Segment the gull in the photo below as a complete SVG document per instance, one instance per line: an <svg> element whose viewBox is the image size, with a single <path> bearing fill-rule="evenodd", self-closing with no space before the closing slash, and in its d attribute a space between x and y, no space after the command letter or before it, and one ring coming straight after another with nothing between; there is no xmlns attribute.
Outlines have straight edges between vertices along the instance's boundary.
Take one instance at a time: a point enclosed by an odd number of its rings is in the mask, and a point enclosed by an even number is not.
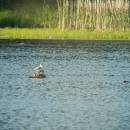
<svg viewBox="0 0 130 130"><path fill-rule="evenodd" d="M47 76L44 74L43 65L41 64L37 67L33 69L35 70L33 70L31 78L45 78Z"/></svg>
<svg viewBox="0 0 130 130"><path fill-rule="evenodd" d="M33 69L36 70L42 70L43 69L43 65L41 64L37 67Z"/></svg>

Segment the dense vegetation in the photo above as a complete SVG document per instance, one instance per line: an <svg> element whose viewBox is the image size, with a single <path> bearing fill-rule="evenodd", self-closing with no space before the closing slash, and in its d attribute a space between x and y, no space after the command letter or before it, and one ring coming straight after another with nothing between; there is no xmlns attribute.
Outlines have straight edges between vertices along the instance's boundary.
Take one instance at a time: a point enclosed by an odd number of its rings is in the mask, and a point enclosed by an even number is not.
<svg viewBox="0 0 130 130"><path fill-rule="evenodd" d="M95 30L99 30L120 31L124 31L128 29L129 27L129 1L127 0L32 0L30 3L30 0L10 0L4 1L6 0L0 0L0 27L32 27L53 28L59 28L63 30L66 29L80 29Z"/></svg>
<svg viewBox="0 0 130 130"><path fill-rule="evenodd" d="M106 30L124 30L129 27L128 26L129 18L128 14L129 4L128 0L57 0L58 5L59 19L59 27L63 29L66 28L75 28L82 29L87 28L87 29Z"/></svg>

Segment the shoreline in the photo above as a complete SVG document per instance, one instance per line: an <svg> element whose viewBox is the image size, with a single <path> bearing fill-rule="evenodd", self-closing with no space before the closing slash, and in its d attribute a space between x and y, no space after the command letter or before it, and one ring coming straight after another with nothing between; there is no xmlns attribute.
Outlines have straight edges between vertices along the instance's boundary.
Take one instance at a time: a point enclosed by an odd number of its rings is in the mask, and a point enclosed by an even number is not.
<svg viewBox="0 0 130 130"><path fill-rule="evenodd" d="M130 40L80 40L70 39L72 40L68 39L63 39L65 40L61 39L0 39L0 44L21 44L22 46L22 43L28 45L44 45L48 44L46 45L50 44L54 45L58 44L62 44L67 45L65 44L69 45L84 44L122 44L120 43L126 44L130 44Z"/></svg>

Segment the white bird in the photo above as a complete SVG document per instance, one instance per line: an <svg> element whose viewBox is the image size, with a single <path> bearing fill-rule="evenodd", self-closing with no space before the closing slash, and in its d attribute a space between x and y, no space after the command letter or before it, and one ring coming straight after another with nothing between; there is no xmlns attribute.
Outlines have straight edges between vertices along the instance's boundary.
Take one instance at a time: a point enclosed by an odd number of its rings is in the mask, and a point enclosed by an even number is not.
<svg viewBox="0 0 130 130"><path fill-rule="evenodd" d="M43 65L41 63L38 67L34 68L34 70L43 70Z"/></svg>

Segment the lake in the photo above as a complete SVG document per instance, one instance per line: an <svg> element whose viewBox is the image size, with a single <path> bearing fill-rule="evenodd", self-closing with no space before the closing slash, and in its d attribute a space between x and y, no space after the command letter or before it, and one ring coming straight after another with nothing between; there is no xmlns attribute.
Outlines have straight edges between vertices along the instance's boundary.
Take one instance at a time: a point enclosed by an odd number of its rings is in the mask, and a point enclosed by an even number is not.
<svg viewBox="0 0 130 130"><path fill-rule="evenodd" d="M96 41L77 41L74 43L71 41L61 41L60 44L57 40L53 43L48 41L33 43L33 41L15 42L11 41L7 43L1 42L0 45L0 130L130 130L130 42L116 41ZM40 64L43 64L46 78L40 79L29 78L34 68Z"/></svg>

